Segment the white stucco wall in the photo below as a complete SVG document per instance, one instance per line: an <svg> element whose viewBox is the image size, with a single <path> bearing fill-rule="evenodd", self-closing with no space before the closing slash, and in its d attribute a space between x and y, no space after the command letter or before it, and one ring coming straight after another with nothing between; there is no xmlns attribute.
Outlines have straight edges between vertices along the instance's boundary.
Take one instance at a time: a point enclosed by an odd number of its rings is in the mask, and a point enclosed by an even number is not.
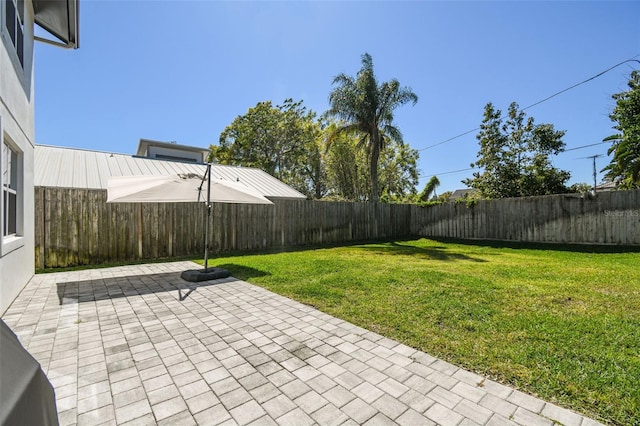
<svg viewBox="0 0 640 426"><path fill-rule="evenodd" d="M17 237L3 238L0 244L0 315L4 313L34 273L34 191L33 187L34 169L34 150L35 142L33 80L33 10L31 1L27 0L25 4L24 25L24 65L23 70L16 58L14 49L5 30L5 6L3 1L0 13L0 136L3 141L8 139L20 155L19 186L22 196L18 198ZM3 213L3 197L0 197L0 217Z"/></svg>

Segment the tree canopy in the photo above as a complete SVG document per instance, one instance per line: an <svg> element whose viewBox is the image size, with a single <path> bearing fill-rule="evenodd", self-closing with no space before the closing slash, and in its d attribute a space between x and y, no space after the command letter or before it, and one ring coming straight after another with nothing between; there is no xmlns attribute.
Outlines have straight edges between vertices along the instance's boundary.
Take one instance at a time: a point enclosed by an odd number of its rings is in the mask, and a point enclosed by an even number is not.
<svg viewBox="0 0 640 426"><path fill-rule="evenodd" d="M320 148L321 130L315 114L302 105L302 101L295 102L291 99L286 99L282 105L273 106L270 101L261 102L248 110L246 114L239 116L221 133L218 147L212 144L210 158L221 164L236 165L259 168L288 184L311 198L321 198L325 193L324 167Z"/></svg>
<svg viewBox="0 0 640 426"><path fill-rule="evenodd" d="M525 120L526 114L518 108L518 104L514 102L510 104L506 120L502 116L502 112L489 103L485 106L484 115L477 138L480 145L477 161L470 166L481 168L483 171L473 172L473 178L463 180L468 186L479 190L481 195L486 198L502 198L562 193L567 191L565 184L570 177L569 172L553 167L549 157L563 151L565 145L562 138L566 132L555 130L552 124L534 124L534 120L531 116Z"/></svg>
<svg viewBox="0 0 640 426"><path fill-rule="evenodd" d="M351 201L367 201L370 195L370 184L369 163L365 150L359 149L359 139L356 135L343 133L339 134L334 133L338 124L332 122L325 130L326 137L333 139L326 145L325 163L327 175L327 183L328 193L332 198ZM406 145L397 146L395 142L392 142L381 151L378 166L378 172L381 191L381 199L388 202L396 202L406 200L415 193L415 188L418 178L417 164L418 152Z"/></svg>
<svg viewBox="0 0 640 426"><path fill-rule="evenodd" d="M630 90L612 95L612 97L617 103L610 116L611 120L616 123L613 127L617 132L603 140L612 142L607 154L614 155L610 164L602 170L606 173L605 178L615 182L621 187L627 189L640 188L640 71L632 71L628 84Z"/></svg>
<svg viewBox="0 0 640 426"><path fill-rule="evenodd" d="M333 83L335 87L329 96L330 106L328 115L342 120L342 125L336 129L336 135L340 133L349 133L359 135L359 146L364 148L369 162L370 194L370 200L376 202L379 198L378 163L381 151L392 142L397 146L402 146L403 142L402 135L399 129L393 125L395 108L410 102L416 103L418 99L416 94L410 88L401 86L397 79L393 79L387 82L379 83L374 73L372 57L366 52L362 57L362 65L356 77L340 74L334 78Z"/></svg>
<svg viewBox="0 0 640 426"><path fill-rule="evenodd" d="M419 177L417 166L419 155L418 151L403 143L399 143L395 141L390 141L381 152L378 167L378 172L380 195L380 200L387 202L413 202L417 194L416 187L418 183Z"/></svg>

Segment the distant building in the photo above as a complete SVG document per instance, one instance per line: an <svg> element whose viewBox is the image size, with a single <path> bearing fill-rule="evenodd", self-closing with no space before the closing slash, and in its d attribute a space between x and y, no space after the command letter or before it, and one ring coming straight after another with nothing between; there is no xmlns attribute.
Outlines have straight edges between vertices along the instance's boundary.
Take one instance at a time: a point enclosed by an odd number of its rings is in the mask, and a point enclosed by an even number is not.
<svg viewBox="0 0 640 426"><path fill-rule="evenodd" d="M472 188L468 188L464 189L458 189L453 192L449 199L449 201L454 201L458 199L465 198L470 196L477 192L477 190Z"/></svg>
<svg viewBox="0 0 640 426"><path fill-rule="evenodd" d="M113 176L164 175L188 173L204 175L207 166L201 162L194 162L193 159L179 160L182 153L189 155L200 152L203 156L208 150L191 147L183 151L184 146L169 144L175 148L171 152L171 160L135 155L122 154L82 149L40 145L35 145L35 170L34 183L36 187L53 187L87 189L106 189L108 179ZM212 177L216 179L241 183L271 199L306 199L304 195L260 169L234 166L212 165ZM165 143L158 143L146 140L147 152L154 152L154 148L163 148ZM157 150L156 154L164 155L168 151ZM145 151L139 147L138 154Z"/></svg>
<svg viewBox="0 0 640 426"><path fill-rule="evenodd" d="M144 139L140 139L136 155L142 157L162 160L200 163L204 163L208 157L209 150L192 146L180 145L174 142L164 142Z"/></svg>
<svg viewBox="0 0 640 426"><path fill-rule="evenodd" d="M18 294L34 274L34 157L35 135L34 112L34 41L37 40L67 48L78 48L78 0L0 0L0 154L2 195L0 199L0 220L2 227L0 246L0 314L4 313ZM45 39L35 36L35 24L56 39Z"/></svg>
<svg viewBox="0 0 640 426"><path fill-rule="evenodd" d="M616 190L617 186L615 182L602 182L595 187L596 192L611 191L612 191Z"/></svg>

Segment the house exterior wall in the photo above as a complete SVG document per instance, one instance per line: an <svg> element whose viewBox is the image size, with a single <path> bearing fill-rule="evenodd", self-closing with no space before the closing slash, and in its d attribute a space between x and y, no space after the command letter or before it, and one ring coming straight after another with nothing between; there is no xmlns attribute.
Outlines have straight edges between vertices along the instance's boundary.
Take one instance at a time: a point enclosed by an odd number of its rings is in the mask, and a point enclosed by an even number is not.
<svg viewBox="0 0 640 426"><path fill-rule="evenodd" d="M0 314L4 313L18 294L34 274L34 150L35 142L33 80L33 53L34 27L33 8L30 0L25 0L23 20L24 30L24 46L23 65L21 65L5 25L6 13L5 0L0 0L0 133L1 144L7 144L17 155L17 181L18 193L17 197L16 234L6 237L0 232ZM0 222L4 224L4 195L0 200ZM5 160L0 149L0 164Z"/></svg>
<svg viewBox="0 0 640 426"><path fill-rule="evenodd" d="M149 146L147 153L147 158L162 159L172 159L188 161L192 161L198 163L203 163L204 161L203 154L201 153L163 147L153 146Z"/></svg>

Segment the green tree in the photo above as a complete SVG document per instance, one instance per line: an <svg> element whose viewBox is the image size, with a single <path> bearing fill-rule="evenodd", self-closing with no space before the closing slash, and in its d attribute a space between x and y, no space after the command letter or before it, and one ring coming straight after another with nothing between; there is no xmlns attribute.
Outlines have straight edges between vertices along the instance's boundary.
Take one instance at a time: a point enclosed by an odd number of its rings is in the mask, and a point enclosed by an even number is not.
<svg viewBox="0 0 640 426"><path fill-rule="evenodd" d="M448 202L453 194L453 192L451 191L445 191L437 197L436 201L444 202Z"/></svg>
<svg viewBox="0 0 640 426"><path fill-rule="evenodd" d="M320 146L321 130L315 114L302 105L302 101L295 102L291 99L286 99L282 105L273 106L270 101L260 102L254 107L249 109L246 114L239 116L221 133L218 146L211 145L210 160L214 160L221 164L236 165L259 168L290 185L311 198L321 198L325 193L325 173Z"/></svg>
<svg viewBox="0 0 640 426"><path fill-rule="evenodd" d="M462 180L465 184L480 191L480 195L485 198L502 198L562 193L567 191L565 184L570 177L569 172L555 168L551 163L549 157L563 151L565 145L562 139L566 131L556 131L551 124L535 124L532 116L525 120L526 114L518 109L517 103L513 102L509 107L507 119L503 120L501 111L495 109L490 102L485 106L484 117L477 136L480 146L477 161L470 166L481 168L482 172L473 172L473 178Z"/></svg>
<svg viewBox="0 0 640 426"><path fill-rule="evenodd" d="M379 187L381 195L380 199L389 202L412 202L415 198L417 193L416 188L418 181L418 177L417 162L419 155L418 151L405 144L392 140L385 147L380 154L380 158L378 166Z"/></svg>
<svg viewBox="0 0 640 426"><path fill-rule="evenodd" d="M592 190L592 185L587 183L582 182L578 183L575 183L570 186L569 185L568 192L573 193L586 193Z"/></svg>
<svg viewBox="0 0 640 426"><path fill-rule="evenodd" d="M402 135L399 129L393 125L394 111L397 107L410 102L417 103L417 96L410 88L402 87L396 79L379 84L374 73L372 57L366 52L362 57L362 66L356 77L341 74L335 77L332 83L336 86L329 96L330 104L329 115L341 119L345 124L337 129L337 133L355 133L360 135L360 146L366 148L366 152L369 162L369 174L371 181L371 193L370 200L376 202L379 197L378 164L381 152L391 140L402 145Z"/></svg>
<svg viewBox="0 0 640 426"><path fill-rule="evenodd" d="M327 188L331 198L352 201L364 201L368 199L370 185L369 162L365 151L359 148L359 139L357 135L345 133L336 133L337 123L331 123L325 130L327 138L333 138L326 146L325 160L327 173ZM392 141L381 151L378 166L378 171L381 193L381 200L389 202L397 202L409 199L415 195L418 176L417 166L418 152L407 145L398 146L396 142Z"/></svg>
<svg viewBox="0 0 640 426"><path fill-rule="evenodd" d="M611 141L612 144L607 153L613 156L610 164L603 169L606 178L617 183L619 187L628 189L640 188L640 71L635 70L631 74L628 84L630 90L612 95L612 98L616 100L616 105L609 118L617 124L612 128L619 132L604 139L604 141Z"/></svg>
<svg viewBox="0 0 640 426"><path fill-rule="evenodd" d="M345 134L336 134L337 124L331 123L325 130L326 139L332 138L331 142L326 145L325 163L326 163L328 191L332 198L350 201L365 201L367 197L369 182L367 161L366 156L363 150L357 149L358 141L353 135Z"/></svg>
<svg viewBox="0 0 640 426"><path fill-rule="evenodd" d="M299 157L295 167L292 167L288 182L295 188L302 192L310 198L321 199L327 194L327 173L324 155L323 154L323 132L319 122L308 118L303 119L302 128L303 146L304 154Z"/></svg>
<svg viewBox="0 0 640 426"><path fill-rule="evenodd" d="M418 196L417 201L424 202L429 201L432 195L435 197L437 197L435 190L441 184L437 176L432 176Z"/></svg>

